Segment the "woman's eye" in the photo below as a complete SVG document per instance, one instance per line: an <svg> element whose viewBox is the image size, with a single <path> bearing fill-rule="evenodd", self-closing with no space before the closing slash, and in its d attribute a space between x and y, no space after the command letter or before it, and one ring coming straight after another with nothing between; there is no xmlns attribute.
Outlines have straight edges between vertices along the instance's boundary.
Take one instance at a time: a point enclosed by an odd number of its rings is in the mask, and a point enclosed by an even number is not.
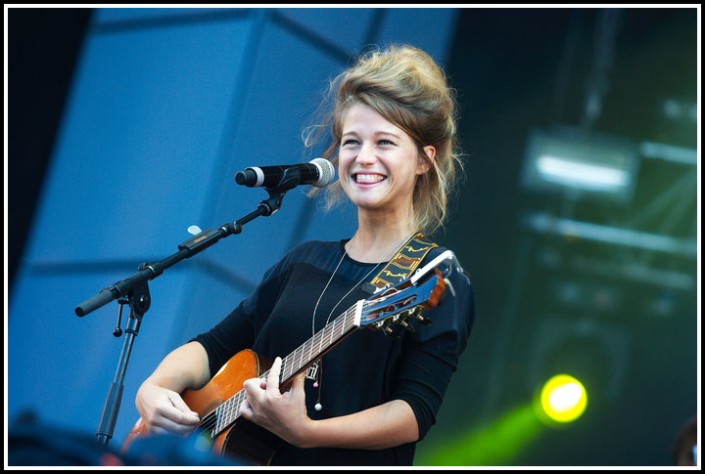
<svg viewBox="0 0 705 474"><path fill-rule="evenodd" d="M343 146L353 145L357 145L358 143L358 141L353 139L348 139L343 141Z"/></svg>

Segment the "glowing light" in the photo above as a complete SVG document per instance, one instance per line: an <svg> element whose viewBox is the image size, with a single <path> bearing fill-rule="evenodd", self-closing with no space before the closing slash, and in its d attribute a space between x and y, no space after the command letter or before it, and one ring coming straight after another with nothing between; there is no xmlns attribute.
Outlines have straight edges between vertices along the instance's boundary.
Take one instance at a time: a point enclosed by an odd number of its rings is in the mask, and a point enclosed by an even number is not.
<svg viewBox="0 0 705 474"><path fill-rule="evenodd" d="M564 184L569 187L579 186L585 189L597 191L623 187L627 185L629 177L627 170L612 168L595 164L579 162L548 155L542 155L537 160L536 166L543 175L546 181Z"/></svg>
<svg viewBox="0 0 705 474"><path fill-rule="evenodd" d="M559 423L569 423L579 418L584 412L587 406L588 400L586 389L578 379L566 374L560 374L549 379L543 387L540 394L540 411L545 415L542 419L548 418L548 420Z"/></svg>
<svg viewBox="0 0 705 474"><path fill-rule="evenodd" d="M581 200L613 201L625 204L632 198L639 161L636 144L624 138L606 134L588 133L573 127L555 127L550 130L532 130L528 140L522 174L522 183L527 190L558 194Z"/></svg>

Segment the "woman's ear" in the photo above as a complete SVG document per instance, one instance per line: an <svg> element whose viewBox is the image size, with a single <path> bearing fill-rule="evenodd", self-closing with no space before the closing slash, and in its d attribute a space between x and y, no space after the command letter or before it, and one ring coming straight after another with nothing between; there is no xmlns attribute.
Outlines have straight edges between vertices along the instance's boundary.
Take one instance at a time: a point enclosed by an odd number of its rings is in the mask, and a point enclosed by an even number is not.
<svg viewBox="0 0 705 474"><path fill-rule="evenodd" d="M435 158L436 150L433 145L428 145L422 148L424 156L420 157L416 172L417 175L422 175L429 171L431 167L431 162L433 162Z"/></svg>

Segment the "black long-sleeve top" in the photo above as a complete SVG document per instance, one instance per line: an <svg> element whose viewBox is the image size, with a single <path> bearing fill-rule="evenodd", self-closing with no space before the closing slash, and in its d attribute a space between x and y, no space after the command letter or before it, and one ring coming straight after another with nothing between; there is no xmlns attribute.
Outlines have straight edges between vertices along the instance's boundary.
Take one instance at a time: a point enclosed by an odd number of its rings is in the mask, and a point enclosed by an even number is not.
<svg viewBox="0 0 705 474"><path fill-rule="evenodd" d="M399 336L390 336L366 326L356 330L323 357L318 388L308 379L305 384L308 413L312 419L322 419L354 413L395 399L404 400L410 405L417 419L421 440L433 424L451 377L466 346L474 318L474 296L472 284L466 272L457 267L449 277L454 295L447 289L438 305L423 314L433 321L427 325L412 323L414 331L403 331ZM385 266L358 262L343 253L346 240L331 242L311 241L300 244L267 271L258 287L215 327L193 339L203 345L208 355L211 374L215 374L236 352L250 348L259 355L272 360L277 356L284 358L361 299L371 297L361 283L369 281ZM380 450L336 449L321 448L301 449L284 442L275 452L271 465L413 465L415 442ZM446 249L436 246L426 257L419 268ZM314 307L337 266L337 272L320 299L313 322ZM322 411L315 411L314 406L320 400Z"/></svg>

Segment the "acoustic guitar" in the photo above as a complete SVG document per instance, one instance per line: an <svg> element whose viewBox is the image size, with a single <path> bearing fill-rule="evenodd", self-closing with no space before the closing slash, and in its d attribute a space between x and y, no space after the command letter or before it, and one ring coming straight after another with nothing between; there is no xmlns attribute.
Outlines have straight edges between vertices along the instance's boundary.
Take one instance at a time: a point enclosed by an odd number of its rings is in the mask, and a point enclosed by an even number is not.
<svg viewBox="0 0 705 474"><path fill-rule="evenodd" d="M360 300L328 324L281 361L280 390L286 391L296 375L308 369L319 359L359 328L369 328L382 331L387 334L396 334L403 328L413 330L406 320L412 317L424 323L431 323L423 314L424 310L436 306L449 283L447 278L452 270L456 255L448 249L411 276L395 285L380 289L367 299ZM183 391L182 397L187 405L201 417L201 423L196 431L210 440L212 452L225 456L230 455L246 459L257 465L268 465L282 441L279 437L240 416L239 409L246 396L243 386L245 380L256 377L266 380L270 363L250 349L237 352L201 389ZM131 430L122 447L122 452L127 452L131 444L141 437L150 436L140 417Z"/></svg>

